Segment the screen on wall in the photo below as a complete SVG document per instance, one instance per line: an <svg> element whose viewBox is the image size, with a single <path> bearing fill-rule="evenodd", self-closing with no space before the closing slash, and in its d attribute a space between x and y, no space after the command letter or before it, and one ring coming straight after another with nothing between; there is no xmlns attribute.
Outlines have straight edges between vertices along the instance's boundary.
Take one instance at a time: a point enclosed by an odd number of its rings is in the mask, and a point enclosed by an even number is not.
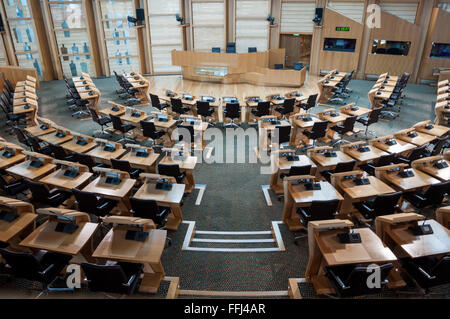
<svg viewBox="0 0 450 319"><path fill-rule="evenodd" d="M355 52L356 44L356 39L352 39L332 38L325 38L324 41L324 46L323 50L326 51L331 51L350 52Z"/></svg>
<svg viewBox="0 0 450 319"><path fill-rule="evenodd" d="M433 42L432 45L430 56L430 58L443 58L450 59L450 44L448 43L437 43Z"/></svg>
<svg viewBox="0 0 450 319"><path fill-rule="evenodd" d="M411 44L411 42L409 41L398 41L378 40L374 40L372 46L372 54L382 54L393 55L408 56Z"/></svg>

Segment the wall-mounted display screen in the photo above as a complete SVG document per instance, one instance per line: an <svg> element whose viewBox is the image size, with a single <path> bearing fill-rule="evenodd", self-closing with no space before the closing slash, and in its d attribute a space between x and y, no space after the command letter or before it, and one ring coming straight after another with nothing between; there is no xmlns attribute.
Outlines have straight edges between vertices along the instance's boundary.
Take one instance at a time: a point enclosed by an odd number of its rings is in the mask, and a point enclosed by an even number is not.
<svg viewBox="0 0 450 319"><path fill-rule="evenodd" d="M433 42L432 45L430 56L430 58L443 58L450 59L450 43L439 43Z"/></svg>
<svg viewBox="0 0 450 319"><path fill-rule="evenodd" d="M411 44L411 42L409 41L398 41L378 40L373 40L372 49L372 54L384 54L393 55L408 56Z"/></svg>
<svg viewBox="0 0 450 319"><path fill-rule="evenodd" d="M352 39L332 38L325 38L324 41L324 46L323 50L326 51L331 51L350 52L355 52L356 44L356 39Z"/></svg>

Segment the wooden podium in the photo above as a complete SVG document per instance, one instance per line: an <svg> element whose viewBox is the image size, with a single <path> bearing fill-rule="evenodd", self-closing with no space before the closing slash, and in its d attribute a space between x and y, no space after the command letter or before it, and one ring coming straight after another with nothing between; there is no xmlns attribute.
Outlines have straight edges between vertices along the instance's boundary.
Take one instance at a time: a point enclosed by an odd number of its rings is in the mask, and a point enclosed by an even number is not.
<svg viewBox="0 0 450 319"><path fill-rule="evenodd" d="M220 53L204 52L184 51L172 50L172 65L183 66L183 78L196 81L215 82L227 84L240 83L246 83L263 86L275 86L298 87L303 86L306 75L306 69L298 70L278 69L268 68L276 63L283 64L285 55L285 49L270 49L270 51L250 53Z"/></svg>

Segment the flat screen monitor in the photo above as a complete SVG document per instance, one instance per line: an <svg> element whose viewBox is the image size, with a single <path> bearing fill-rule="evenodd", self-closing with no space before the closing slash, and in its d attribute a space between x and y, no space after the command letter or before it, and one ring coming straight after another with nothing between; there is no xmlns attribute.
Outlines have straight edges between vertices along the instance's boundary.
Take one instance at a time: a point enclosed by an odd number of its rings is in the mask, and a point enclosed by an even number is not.
<svg viewBox="0 0 450 319"><path fill-rule="evenodd" d="M382 54L393 55L408 56L411 44L411 42L409 41L398 41L378 40L374 40L372 46L372 54Z"/></svg>
<svg viewBox="0 0 450 319"><path fill-rule="evenodd" d="M326 51L330 51L349 52L355 52L356 44L356 39L331 38L325 38L324 41L324 46L323 50Z"/></svg>
<svg viewBox="0 0 450 319"><path fill-rule="evenodd" d="M433 42L432 45L430 56L430 58L441 58L450 59L450 43L439 43Z"/></svg>

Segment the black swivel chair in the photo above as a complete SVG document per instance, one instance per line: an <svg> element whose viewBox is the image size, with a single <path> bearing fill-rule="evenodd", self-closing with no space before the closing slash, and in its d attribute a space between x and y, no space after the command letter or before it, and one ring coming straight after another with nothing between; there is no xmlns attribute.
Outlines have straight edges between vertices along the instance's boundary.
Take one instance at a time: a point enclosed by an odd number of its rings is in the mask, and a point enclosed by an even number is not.
<svg viewBox="0 0 450 319"><path fill-rule="evenodd" d="M281 145L290 142L291 132L291 126L289 125L283 125L279 126L276 126L273 134L268 133L271 141L272 147L274 146L273 143L281 149Z"/></svg>
<svg viewBox="0 0 450 319"><path fill-rule="evenodd" d="M210 107L210 105L208 101L197 101L196 104L196 108L197 114L201 116L203 120L206 120L207 118L212 116L214 112L214 108ZM214 124L210 122L207 124L210 126L214 126Z"/></svg>
<svg viewBox="0 0 450 319"><path fill-rule="evenodd" d="M435 256L426 256L428 257L416 258L414 259L408 258L400 260L403 267L419 286L425 290L425 293L428 293L429 288L450 283L450 256L444 256L440 258Z"/></svg>
<svg viewBox="0 0 450 319"><path fill-rule="evenodd" d="M171 209L167 207L161 207L157 205L156 201L152 200L148 200L131 197L130 201L132 209L131 211L134 217L138 217L146 219L151 219L158 227L158 229L164 229L166 224L168 215L171 213ZM170 247L171 243L171 239L167 238L168 244Z"/></svg>
<svg viewBox="0 0 450 319"><path fill-rule="evenodd" d="M283 119L286 119L287 115L288 115L294 112L295 98L286 98L284 101L282 106L275 109L275 110L283 116Z"/></svg>
<svg viewBox="0 0 450 319"><path fill-rule="evenodd" d="M299 104L300 108L304 109L307 113L308 111L308 110L316 106L316 102L318 95L319 94L308 95L308 101L307 99L306 103L301 103Z"/></svg>
<svg viewBox="0 0 450 319"><path fill-rule="evenodd" d="M16 126L14 126L13 129L19 142L24 145L25 145L31 149L32 147L32 143L29 137L20 127Z"/></svg>
<svg viewBox="0 0 450 319"><path fill-rule="evenodd" d="M399 208L399 202L402 192L397 192L389 194L379 194L373 199L362 202L356 202L352 204L358 211L361 215L361 220L362 222L375 220L376 217L396 213Z"/></svg>
<svg viewBox="0 0 450 319"><path fill-rule="evenodd" d="M103 217L107 215L111 212L113 208L117 206L117 201L112 200L99 197L96 194L79 190L74 188L72 191L74 195L78 205L78 210L89 214L98 217Z"/></svg>
<svg viewBox="0 0 450 319"><path fill-rule="evenodd" d="M157 141L159 140L167 133L156 129L154 122L146 121L140 121L141 129L142 127L142 132L143 136L148 138L152 140L153 142L153 147L162 147L162 145Z"/></svg>
<svg viewBox="0 0 450 319"><path fill-rule="evenodd" d="M310 175L312 166L310 165L306 165L302 166L291 166L288 173L286 174L280 174L280 179L282 180L286 177L295 176Z"/></svg>
<svg viewBox="0 0 450 319"><path fill-rule="evenodd" d="M373 124L378 122L380 114L382 110L382 108L376 108L371 111L367 117L361 117L356 120L358 122L362 124L366 127L365 130L365 136L367 140L367 136L370 132L368 130L369 126Z"/></svg>
<svg viewBox="0 0 450 319"><path fill-rule="evenodd" d="M139 178L139 174L143 172L143 170L139 169L132 168L129 162L128 161L116 159L112 158L111 161L112 167L115 169L129 173L131 178L133 179L137 179Z"/></svg>
<svg viewBox="0 0 450 319"><path fill-rule="evenodd" d="M373 275L373 271L367 268L370 266L348 265L331 267L325 266L325 274L335 289L337 295L344 298L349 297L367 295L376 294L380 293L382 288L388 284L387 278L390 272L393 268L393 264L390 263L379 266L380 274L380 288L374 287L371 288L367 283L369 279L369 276Z"/></svg>
<svg viewBox="0 0 450 319"><path fill-rule="evenodd" d="M321 174L329 183L331 179L331 175L337 173L348 172L353 170L355 166L356 162L355 160L350 160L352 161L344 162L340 162L336 165L334 169L329 171L323 171Z"/></svg>
<svg viewBox="0 0 450 319"><path fill-rule="evenodd" d="M318 122L315 122L311 130L306 130L302 133L309 139L313 139L313 146L311 147L314 147L317 139L325 137L326 135L328 125L328 121L322 121Z"/></svg>
<svg viewBox="0 0 450 319"><path fill-rule="evenodd" d="M171 98L170 101L171 107L173 112L177 114L177 116L179 116L189 112L189 108L183 106L182 101L181 99L177 98Z"/></svg>
<svg viewBox="0 0 450 319"><path fill-rule="evenodd" d="M28 185L25 183L23 179L19 179L10 181L6 180L4 176L0 174L0 189L1 189L7 194L11 196L14 196L18 194L23 192L28 189Z"/></svg>
<svg viewBox="0 0 450 319"><path fill-rule="evenodd" d="M73 154L75 158L75 161L79 163L88 167L91 173L92 172L94 171L92 169L95 167L104 167L102 168L108 167L108 166L102 163L95 163L91 156L87 154L83 153L77 153L77 152Z"/></svg>
<svg viewBox="0 0 450 319"><path fill-rule="evenodd" d="M134 142L134 140L126 137L126 133L136 128L132 125L127 123L122 123L120 117L112 115L110 115L111 121L112 119L113 128L117 131L121 132L122 133L122 137L117 142L121 143Z"/></svg>
<svg viewBox="0 0 450 319"><path fill-rule="evenodd" d="M340 138L333 144L333 146L345 143L343 139L345 134L349 132L353 132L354 126L357 119L357 117L355 116L349 116L351 117L347 117L342 125L337 124L337 125L331 127L331 129L339 134L340 134Z"/></svg>
<svg viewBox="0 0 450 319"><path fill-rule="evenodd" d="M178 125L177 127L178 139L181 143L181 141L189 145L189 146L192 150L195 140L195 135L194 126L192 125Z"/></svg>
<svg viewBox="0 0 450 319"><path fill-rule="evenodd" d="M427 145L423 145L412 150L407 157L399 156L398 156L394 159L394 163L402 163L410 165L411 163L412 162L416 160L426 156L427 154Z"/></svg>
<svg viewBox="0 0 450 319"><path fill-rule="evenodd" d="M41 295L46 294L50 291L73 291L73 289L65 288L49 288L48 286L52 284L62 271L69 263L73 256L41 250L34 254L27 252L15 252L0 248L0 254L6 262L6 268L13 277L22 278L33 281L37 281L41 283L43 287L43 291L35 298L39 298Z"/></svg>
<svg viewBox="0 0 450 319"><path fill-rule="evenodd" d="M62 146L54 144L49 144L49 147L53 156L54 157L59 160L71 161L75 161L75 157L73 155L69 155Z"/></svg>
<svg viewBox="0 0 450 319"><path fill-rule="evenodd" d="M270 105L270 101L261 101L263 102L258 102L256 109L251 110L251 113L258 119L263 116L266 116L271 114Z"/></svg>
<svg viewBox="0 0 450 319"><path fill-rule="evenodd" d="M174 177L179 184L184 182L185 177L186 179L186 174L181 172L180 173L180 168L178 164L159 164L158 167L158 172L160 175L164 175Z"/></svg>
<svg viewBox="0 0 450 319"><path fill-rule="evenodd" d="M385 154L387 155L383 155L376 160L375 162L371 163L363 164L359 164L358 167L363 170L369 174L373 176L375 175L375 169L378 167L387 166L393 164L393 163L395 159L395 154Z"/></svg>
<svg viewBox="0 0 450 319"><path fill-rule="evenodd" d="M29 136L29 141L31 144L31 148L33 152L35 152L51 156L52 152L52 151L49 145L45 145L43 146L42 147L41 142L38 137L33 136Z"/></svg>
<svg viewBox="0 0 450 319"><path fill-rule="evenodd" d="M231 122L223 126L226 127L239 127L239 125L235 123L235 120L240 118L241 116L241 111L239 103L226 103L226 105L224 111L224 117L227 118L231 119Z"/></svg>
<svg viewBox="0 0 450 319"><path fill-rule="evenodd" d="M414 206L420 209L429 206L435 207L439 206L442 202L446 194L448 195L450 192L450 181L440 183L436 184L432 184L425 192L421 190L413 192L408 192L404 194L404 198Z"/></svg>
<svg viewBox="0 0 450 319"><path fill-rule="evenodd" d="M39 182L29 180L25 178L25 181L31 191L32 195L31 201L37 203L48 205L52 207L57 207L63 204L64 201L68 199L71 195L70 193L55 188L51 190L49 190L46 184Z"/></svg>
<svg viewBox="0 0 450 319"><path fill-rule="evenodd" d="M143 265L135 263L113 262L109 262L105 265L101 265L89 263L82 263L81 266L87 278L89 290L110 293L115 293L125 295L133 294L139 286L140 280L140 276L143 272Z"/></svg>
<svg viewBox="0 0 450 319"><path fill-rule="evenodd" d="M100 135L105 134L106 134L110 135L111 134L104 130L105 126L109 126L107 125L113 121L109 118L105 116L102 116L100 117L95 109L91 108L89 108L89 111L91 115L92 120L101 126L101 128Z"/></svg>
<svg viewBox="0 0 450 319"><path fill-rule="evenodd" d="M449 136L447 135L445 136L439 137L434 140L435 141L430 142L430 146L432 146L432 148L430 152L426 154L427 158L429 156L435 156L441 154L442 151L446 148L448 148L449 142Z"/></svg>
<svg viewBox="0 0 450 319"><path fill-rule="evenodd" d="M159 97L157 95L151 94L150 95L151 103L152 107L156 107L155 108L161 111L162 110L168 106L166 103L161 103Z"/></svg>

